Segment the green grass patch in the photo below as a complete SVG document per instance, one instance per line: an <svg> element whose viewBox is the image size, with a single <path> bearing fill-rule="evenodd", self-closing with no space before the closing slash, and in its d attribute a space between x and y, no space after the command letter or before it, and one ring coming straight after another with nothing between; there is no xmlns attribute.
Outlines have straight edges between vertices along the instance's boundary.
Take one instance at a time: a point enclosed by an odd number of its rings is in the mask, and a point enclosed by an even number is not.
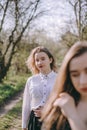
<svg viewBox="0 0 87 130"><path fill-rule="evenodd" d="M3 83L0 84L0 108L2 106L10 99L16 94L22 90L23 90L24 87L27 79L29 75L24 75L26 76L15 76L14 78L14 76L4 80Z"/></svg>
<svg viewBox="0 0 87 130"><path fill-rule="evenodd" d="M19 102L18 102L14 108L8 112L9 113L4 116L5 117L0 117L0 130L7 130L5 129L10 130L11 130L15 128L17 128L17 130L21 130L21 120L22 106L22 100Z"/></svg>

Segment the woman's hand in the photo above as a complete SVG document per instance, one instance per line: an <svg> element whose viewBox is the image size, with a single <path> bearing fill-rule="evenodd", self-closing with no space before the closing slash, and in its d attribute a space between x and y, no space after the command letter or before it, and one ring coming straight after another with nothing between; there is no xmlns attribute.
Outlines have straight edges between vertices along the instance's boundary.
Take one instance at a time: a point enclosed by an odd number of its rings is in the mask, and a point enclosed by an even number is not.
<svg viewBox="0 0 87 130"><path fill-rule="evenodd" d="M72 130L87 130L87 127L85 123L81 118L79 115L76 107L75 104L73 97L72 97L67 93L61 93L59 96L58 100L57 98L55 102L54 101L54 106L59 106L60 107L63 114L68 120Z"/></svg>
<svg viewBox="0 0 87 130"><path fill-rule="evenodd" d="M60 107L62 112L64 116L68 118L69 116L70 118L72 114L73 115L77 113L76 110L75 102L74 101L73 97L72 97L67 93L61 93L59 96L58 100L57 98L55 102L54 101L54 106L59 106Z"/></svg>
<svg viewBox="0 0 87 130"><path fill-rule="evenodd" d="M42 107L40 107L34 110L35 117L36 116L37 117L41 117L41 115Z"/></svg>

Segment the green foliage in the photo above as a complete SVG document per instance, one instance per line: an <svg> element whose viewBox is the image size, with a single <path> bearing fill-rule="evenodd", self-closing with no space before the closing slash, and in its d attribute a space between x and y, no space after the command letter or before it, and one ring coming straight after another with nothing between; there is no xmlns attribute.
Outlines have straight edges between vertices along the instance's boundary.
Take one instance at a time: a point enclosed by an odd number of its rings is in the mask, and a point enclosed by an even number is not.
<svg viewBox="0 0 87 130"><path fill-rule="evenodd" d="M78 36L77 36L69 31L65 33L62 37L61 43L64 43L62 44L68 48L70 48L77 40L78 42Z"/></svg>
<svg viewBox="0 0 87 130"><path fill-rule="evenodd" d="M4 84L4 86L2 85L0 85L0 107L4 102L4 101L10 98L15 92L15 91L13 86L11 86Z"/></svg>
<svg viewBox="0 0 87 130"><path fill-rule="evenodd" d="M30 44L25 41L21 41L18 45L15 51L16 51L15 55L13 57L10 69L10 72L14 74L15 75L16 73L16 75L20 73L20 74L24 73L24 74L29 72L26 65L26 61L32 49L36 47L37 46L39 45L34 43L32 44Z"/></svg>

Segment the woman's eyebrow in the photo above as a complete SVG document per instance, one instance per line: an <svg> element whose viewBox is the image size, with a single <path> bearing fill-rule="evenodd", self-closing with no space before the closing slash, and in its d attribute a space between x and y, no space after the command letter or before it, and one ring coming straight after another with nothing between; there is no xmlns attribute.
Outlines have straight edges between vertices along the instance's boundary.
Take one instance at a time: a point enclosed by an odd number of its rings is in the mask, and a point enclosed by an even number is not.
<svg viewBox="0 0 87 130"><path fill-rule="evenodd" d="M71 73L75 73L79 71L77 70L71 70L69 72Z"/></svg>
<svg viewBox="0 0 87 130"><path fill-rule="evenodd" d="M78 69L75 70L73 69L68 71L71 73L75 73L78 72ZM87 67L86 68L85 66L84 71L87 71Z"/></svg>

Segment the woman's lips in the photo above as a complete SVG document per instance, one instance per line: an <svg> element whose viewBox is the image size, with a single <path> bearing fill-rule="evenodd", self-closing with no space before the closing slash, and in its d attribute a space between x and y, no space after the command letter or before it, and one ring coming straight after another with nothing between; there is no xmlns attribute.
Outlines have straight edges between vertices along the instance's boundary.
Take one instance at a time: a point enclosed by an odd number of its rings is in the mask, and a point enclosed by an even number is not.
<svg viewBox="0 0 87 130"><path fill-rule="evenodd" d="M87 92L87 88L81 88L81 91Z"/></svg>
<svg viewBox="0 0 87 130"><path fill-rule="evenodd" d="M39 68L42 68L44 66L39 66Z"/></svg>

